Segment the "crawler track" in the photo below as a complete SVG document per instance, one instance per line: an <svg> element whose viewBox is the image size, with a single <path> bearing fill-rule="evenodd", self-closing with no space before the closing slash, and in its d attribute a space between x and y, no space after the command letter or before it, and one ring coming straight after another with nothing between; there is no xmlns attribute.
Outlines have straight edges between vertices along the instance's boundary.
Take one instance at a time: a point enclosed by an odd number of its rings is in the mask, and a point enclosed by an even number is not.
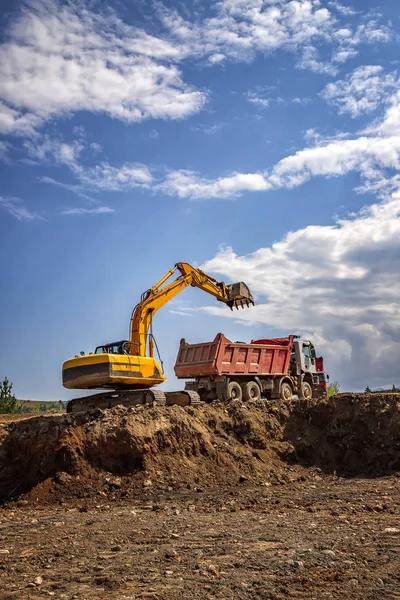
<svg viewBox="0 0 400 600"><path fill-rule="evenodd" d="M67 413L74 413L87 412L99 409L107 409L119 405L127 407L139 405L159 406L170 405L176 405L185 406L202 404L198 392L184 390L172 392L164 392L159 390L149 389L137 389L135 390L122 390L118 391L104 392L71 400L67 406Z"/></svg>

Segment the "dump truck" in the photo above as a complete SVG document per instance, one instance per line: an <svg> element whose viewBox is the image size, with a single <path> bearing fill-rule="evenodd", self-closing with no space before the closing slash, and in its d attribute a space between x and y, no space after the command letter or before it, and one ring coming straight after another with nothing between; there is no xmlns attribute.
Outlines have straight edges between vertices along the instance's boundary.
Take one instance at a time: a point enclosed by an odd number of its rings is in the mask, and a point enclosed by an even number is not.
<svg viewBox="0 0 400 600"><path fill-rule="evenodd" d="M177 379L188 379L184 388L198 393L202 401L210 402L216 399L223 400L257 400L263 397L267 399L280 398L289 402L294 395L304 399L327 396L327 386L322 357L317 357L314 345L309 340L301 340L293 334L283 338L253 340L249 343L239 342L232 342L220 332L212 342L188 344L185 339L181 340L179 350L174 369Z"/></svg>
<svg viewBox="0 0 400 600"><path fill-rule="evenodd" d="M108 390L100 393L73 399L67 404L67 412L74 413L106 408L118 405L132 406L138 404L179 404L184 406L200 401L197 392L188 390L165 392L153 388L166 380L153 333L153 319L156 312L189 286L195 287L213 296L231 309L248 307L254 304L252 294L244 282L229 284L219 282L201 270L186 263L178 263L163 276L154 286L143 293L131 316L129 339L98 345L94 351L87 354L83 351L64 362L62 369L63 386L69 389ZM170 280L177 272L179 277ZM158 354L158 361L155 356L155 349Z"/></svg>

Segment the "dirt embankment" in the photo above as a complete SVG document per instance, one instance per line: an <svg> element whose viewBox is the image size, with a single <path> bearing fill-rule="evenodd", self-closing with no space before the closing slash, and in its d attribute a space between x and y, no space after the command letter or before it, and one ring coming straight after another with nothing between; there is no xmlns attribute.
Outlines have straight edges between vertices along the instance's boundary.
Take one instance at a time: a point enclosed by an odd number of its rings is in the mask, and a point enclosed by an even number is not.
<svg viewBox="0 0 400 600"><path fill-rule="evenodd" d="M358 475L378 476L400 471L400 394L366 395L343 394L325 401L296 402L291 405L260 402L205 405L199 408L163 407L116 408L89 414L40 417L16 423L8 434L0 450L0 501L24 497L27 501L59 502L72 497L93 498L99 495L116 497L178 489L184 486L203 488L216 485L235 485L240 482L279 484L306 479L317 469L351 476Z"/></svg>

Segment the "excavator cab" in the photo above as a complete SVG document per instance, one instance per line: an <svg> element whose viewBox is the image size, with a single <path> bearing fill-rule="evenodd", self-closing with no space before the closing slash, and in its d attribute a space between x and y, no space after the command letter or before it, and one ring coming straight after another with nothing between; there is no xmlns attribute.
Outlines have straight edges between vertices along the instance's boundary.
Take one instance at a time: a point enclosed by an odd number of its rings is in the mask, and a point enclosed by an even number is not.
<svg viewBox="0 0 400 600"><path fill-rule="evenodd" d="M130 354L130 344L132 343L126 340L110 343L105 345L96 347L95 354L119 354L123 355Z"/></svg>

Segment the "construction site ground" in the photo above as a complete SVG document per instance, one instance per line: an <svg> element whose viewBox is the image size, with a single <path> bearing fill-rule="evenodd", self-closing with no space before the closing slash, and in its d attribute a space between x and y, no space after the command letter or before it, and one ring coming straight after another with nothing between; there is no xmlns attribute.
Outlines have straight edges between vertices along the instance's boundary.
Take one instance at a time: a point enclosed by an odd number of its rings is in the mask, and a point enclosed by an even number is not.
<svg viewBox="0 0 400 600"><path fill-rule="evenodd" d="M348 395L324 401L297 402L290 405L266 402L219 404L197 408L165 407L116 408L87 415L59 415L24 419L0 418L0 599L12 600L55 598L87 600L152 598L169 600L182 599L367 599L400 598L400 395Z"/></svg>

